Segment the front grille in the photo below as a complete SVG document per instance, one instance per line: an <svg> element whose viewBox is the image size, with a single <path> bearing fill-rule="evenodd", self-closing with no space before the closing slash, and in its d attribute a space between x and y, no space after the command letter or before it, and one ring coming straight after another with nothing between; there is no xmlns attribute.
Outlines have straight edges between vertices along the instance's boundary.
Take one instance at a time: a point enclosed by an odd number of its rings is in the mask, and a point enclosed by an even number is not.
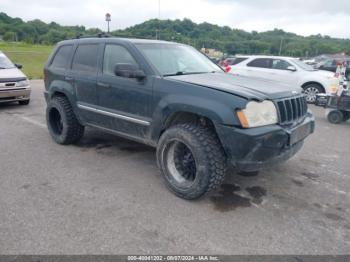
<svg viewBox="0 0 350 262"><path fill-rule="evenodd" d="M306 96L298 96L300 97L296 97L284 99L279 100L276 102L277 104L279 115L279 124L284 125L292 124L296 122L298 122L303 119L307 112L308 106L307 108L307 103L305 97Z"/></svg>

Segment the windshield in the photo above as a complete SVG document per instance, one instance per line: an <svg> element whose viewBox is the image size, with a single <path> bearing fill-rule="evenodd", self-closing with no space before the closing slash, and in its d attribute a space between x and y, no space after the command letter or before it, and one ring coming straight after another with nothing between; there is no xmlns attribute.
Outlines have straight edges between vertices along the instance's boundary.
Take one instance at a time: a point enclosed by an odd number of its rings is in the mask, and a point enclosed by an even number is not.
<svg viewBox="0 0 350 262"><path fill-rule="evenodd" d="M2 53L0 53L0 69L6 69L13 68L15 67L13 63Z"/></svg>
<svg viewBox="0 0 350 262"><path fill-rule="evenodd" d="M142 52L158 71L164 76L191 74L207 73L216 72L222 72L222 70L205 56L193 48L188 46L183 45L169 44L155 44L137 44L138 49Z"/></svg>
<svg viewBox="0 0 350 262"><path fill-rule="evenodd" d="M309 65L298 59L293 59L292 61L298 66L304 70L309 71L315 71L318 70L313 67Z"/></svg>

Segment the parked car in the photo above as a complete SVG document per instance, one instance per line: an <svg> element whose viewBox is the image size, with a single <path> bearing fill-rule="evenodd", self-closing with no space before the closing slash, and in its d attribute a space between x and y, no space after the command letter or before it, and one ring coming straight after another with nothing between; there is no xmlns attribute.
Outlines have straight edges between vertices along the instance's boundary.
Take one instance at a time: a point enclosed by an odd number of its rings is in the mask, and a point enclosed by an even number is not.
<svg viewBox="0 0 350 262"><path fill-rule="evenodd" d="M11 102L18 101L22 105L28 105L30 101L30 92L31 94L30 84L26 77L21 71L22 65L12 63L6 55L0 51L0 103L7 102Z"/></svg>
<svg viewBox="0 0 350 262"><path fill-rule="evenodd" d="M341 60L329 59L324 61L323 61L316 65L316 68L320 70L324 70L328 71L333 72L335 73L337 69L337 62L342 62L342 63L346 62L347 66L346 68L345 75L346 79L350 80L350 60Z"/></svg>
<svg viewBox="0 0 350 262"><path fill-rule="evenodd" d="M314 131L314 118L307 108L306 100L299 87L287 90L276 82L250 79L245 77L235 77L225 73L205 56L190 46L162 41L113 38L89 38L63 41L58 44L46 64L44 69L45 97L47 102L46 117L49 131L53 139L60 144L76 143L83 135L85 126L92 127L155 147L158 165L167 187L178 196L187 199L195 199L220 185L224 178L227 165L232 165L241 171L253 171L287 160L300 150L306 137Z"/></svg>
<svg viewBox="0 0 350 262"><path fill-rule="evenodd" d="M267 56L241 56L236 58L242 61L231 66L230 73L238 75L268 79L282 82L300 87L302 87L306 96L307 102L314 103L316 99L316 95L319 93L335 93L339 85L339 80L335 78L333 73L318 70L304 63L298 59L289 57Z"/></svg>

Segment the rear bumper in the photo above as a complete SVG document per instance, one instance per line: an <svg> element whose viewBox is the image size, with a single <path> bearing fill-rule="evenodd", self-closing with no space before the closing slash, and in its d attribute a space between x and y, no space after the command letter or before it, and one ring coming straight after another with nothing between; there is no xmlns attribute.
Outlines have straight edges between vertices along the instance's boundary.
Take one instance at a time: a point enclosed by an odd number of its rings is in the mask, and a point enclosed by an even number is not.
<svg viewBox="0 0 350 262"><path fill-rule="evenodd" d="M240 171L256 171L262 168L283 162L295 155L302 147L304 139L310 134L314 132L315 125L314 118L311 113L307 113L307 115L303 122L291 128L284 128L278 125L267 126L263 127L248 129L243 129L220 125L216 126L216 129L230 163Z"/></svg>
<svg viewBox="0 0 350 262"><path fill-rule="evenodd" d="M26 87L24 88L20 88L4 89L0 89L0 103L5 102L20 101L24 100L28 100L30 97L31 92L31 88L30 87Z"/></svg>

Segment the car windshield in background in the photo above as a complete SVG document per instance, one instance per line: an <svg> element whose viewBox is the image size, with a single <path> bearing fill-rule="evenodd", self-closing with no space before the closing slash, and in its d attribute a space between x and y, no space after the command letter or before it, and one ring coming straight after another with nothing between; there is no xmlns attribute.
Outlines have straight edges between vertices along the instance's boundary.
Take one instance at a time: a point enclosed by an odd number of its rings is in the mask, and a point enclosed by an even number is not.
<svg viewBox="0 0 350 262"><path fill-rule="evenodd" d="M293 59L292 61L298 66L304 70L309 71L316 71L318 70L313 67L307 64L302 61L301 61L298 59Z"/></svg>
<svg viewBox="0 0 350 262"><path fill-rule="evenodd" d="M0 69L6 69L13 68L15 67L13 63L2 53L0 53Z"/></svg>
<svg viewBox="0 0 350 262"><path fill-rule="evenodd" d="M217 72L222 72L222 70L205 56L194 49L194 48L182 45L172 44L137 44L138 49L142 52L158 71L164 76L168 76L190 74L195 74Z"/></svg>

